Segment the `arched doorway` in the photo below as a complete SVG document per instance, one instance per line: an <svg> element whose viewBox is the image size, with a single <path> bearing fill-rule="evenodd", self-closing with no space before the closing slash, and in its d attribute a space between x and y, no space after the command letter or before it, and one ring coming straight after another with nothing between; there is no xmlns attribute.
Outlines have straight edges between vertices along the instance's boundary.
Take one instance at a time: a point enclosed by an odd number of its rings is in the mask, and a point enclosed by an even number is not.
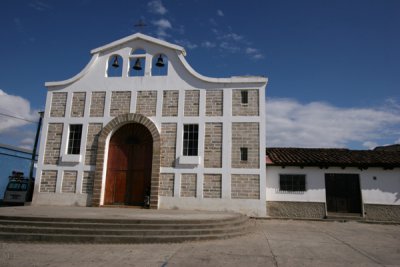
<svg viewBox="0 0 400 267"><path fill-rule="evenodd" d="M138 123L129 123L119 128L112 136L109 143L107 168L105 192L104 201L104 205L123 205L144 206L145 196L150 196L152 169L153 145L153 140L151 132L143 125Z"/></svg>

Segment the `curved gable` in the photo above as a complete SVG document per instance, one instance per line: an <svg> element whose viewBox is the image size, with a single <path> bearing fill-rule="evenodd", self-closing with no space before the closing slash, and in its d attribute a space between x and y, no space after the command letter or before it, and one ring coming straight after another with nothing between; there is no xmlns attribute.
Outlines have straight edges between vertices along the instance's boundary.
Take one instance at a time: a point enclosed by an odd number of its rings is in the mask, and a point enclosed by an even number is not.
<svg viewBox="0 0 400 267"><path fill-rule="evenodd" d="M129 78L137 76L142 76L141 84L148 83L148 86L156 85L161 82L155 80L163 78L153 76L151 71L153 59L161 54L167 59L169 63L167 75L168 81L163 81L162 84L166 85L170 84L175 87L180 86L191 85L201 88L213 87L213 85L219 87L244 86L253 86L257 87L261 86L267 82L267 78L251 76L247 77L213 78L207 77L200 74L193 69L185 59L186 52L183 47L139 33L137 33L92 50L92 59L84 69L74 77L63 81L49 82L44 83L46 87L54 87L67 86L86 78L90 81L84 84L96 85L96 81L100 84L109 84L108 68L112 68L109 62L113 62L112 57L117 56L121 57L122 62L119 62L122 69L120 78ZM132 67L137 64L141 65L142 71L139 75L132 75ZM143 49L146 53L142 55L133 55L131 52L137 49Z"/></svg>

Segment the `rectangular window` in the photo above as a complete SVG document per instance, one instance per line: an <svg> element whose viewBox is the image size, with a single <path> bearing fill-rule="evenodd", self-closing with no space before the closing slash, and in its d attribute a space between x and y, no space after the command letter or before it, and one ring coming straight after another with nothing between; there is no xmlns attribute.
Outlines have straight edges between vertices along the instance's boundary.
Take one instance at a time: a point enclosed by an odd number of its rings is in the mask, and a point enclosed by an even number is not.
<svg viewBox="0 0 400 267"><path fill-rule="evenodd" d="M247 161L248 159L248 148L246 147L241 147L240 150L240 157L241 161Z"/></svg>
<svg viewBox="0 0 400 267"><path fill-rule="evenodd" d="M305 175L289 174L281 174L280 177L280 191L306 191L305 179Z"/></svg>
<svg viewBox="0 0 400 267"><path fill-rule="evenodd" d="M241 93L241 103L244 104L248 104L248 91L246 90L242 90Z"/></svg>
<svg viewBox="0 0 400 267"><path fill-rule="evenodd" d="M69 125L69 130L68 149L67 154L80 154L80 148L82 132L82 125L80 124Z"/></svg>
<svg viewBox="0 0 400 267"><path fill-rule="evenodd" d="M198 154L198 124L186 124L184 125L183 146L183 155L186 156L197 156Z"/></svg>

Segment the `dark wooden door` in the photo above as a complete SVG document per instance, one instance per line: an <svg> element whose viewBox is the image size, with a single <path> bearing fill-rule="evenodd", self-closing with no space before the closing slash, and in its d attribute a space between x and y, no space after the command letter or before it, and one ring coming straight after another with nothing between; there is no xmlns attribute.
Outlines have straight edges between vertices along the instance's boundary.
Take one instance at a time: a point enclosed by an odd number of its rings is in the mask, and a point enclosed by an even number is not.
<svg viewBox="0 0 400 267"><path fill-rule="evenodd" d="M104 205L144 205L144 199L150 192L152 157L152 138L150 132L143 125L134 123L135 124L128 124L120 128L112 137L109 144L108 161L107 170L106 185Z"/></svg>
<svg viewBox="0 0 400 267"><path fill-rule="evenodd" d="M351 213L361 213L361 195L359 178L359 174L325 174L325 184L326 190L327 208L328 212Z"/></svg>

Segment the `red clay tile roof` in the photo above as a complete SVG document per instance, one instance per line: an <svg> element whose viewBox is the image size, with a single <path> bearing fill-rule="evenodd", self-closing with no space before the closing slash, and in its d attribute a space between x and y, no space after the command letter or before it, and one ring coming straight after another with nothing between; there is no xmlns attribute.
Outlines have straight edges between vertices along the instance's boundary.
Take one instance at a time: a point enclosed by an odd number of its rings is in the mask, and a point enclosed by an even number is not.
<svg viewBox="0 0 400 267"><path fill-rule="evenodd" d="M328 167L332 166L365 168L370 167L378 167L389 168L400 167L400 151L368 150L361 150L313 148L266 148L266 165L291 166L311 166Z"/></svg>

